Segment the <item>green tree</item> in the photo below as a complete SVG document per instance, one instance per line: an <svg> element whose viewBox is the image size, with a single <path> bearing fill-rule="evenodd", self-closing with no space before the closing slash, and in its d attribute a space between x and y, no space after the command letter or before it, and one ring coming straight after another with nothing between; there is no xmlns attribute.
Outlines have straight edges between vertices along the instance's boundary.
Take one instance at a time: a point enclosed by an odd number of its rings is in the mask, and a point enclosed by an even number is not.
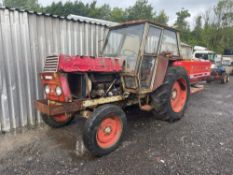
<svg viewBox="0 0 233 175"><path fill-rule="evenodd" d="M190 38L191 34L190 31L190 27L187 21L186 20L187 18L191 16L191 15L187 9L186 11L183 7L180 11L176 13L177 17L176 21L175 22L174 27L180 31L181 33L180 32L181 39L182 41L190 43L189 41L191 37Z"/></svg>
<svg viewBox="0 0 233 175"><path fill-rule="evenodd" d="M36 11L40 10L40 4L39 6L38 0L4 0L3 3L5 6L15 8L30 10Z"/></svg>
<svg viewBox="0 0 233 175"><path fill-rule="evenodd" d="M124 10L120 9L122 8L114 7L116 8L113 8L110 15L110 19L109 20L117 22L121 22L125 20L126 16L125 18L125 14Z"/></svg>
<svg viewBox="0 0 233 175"><path fill-rule="evenodd" d="M84 16L89 16L90 10L89 4L85 4L82 2L77 1L73 2L66 2L64 5L61 1L56 3L54 2L50 5L46 7L43 8L43 12L47 13L54 14L62 16L66 16L70 14L72 14Z"/></svg>
<svg viewBox="0 0 233 175"><path fill-rule="evenodd" d="M191 16L191 15L187 9L186 11L183 7L181 10L182 11L180 11L176 13L177 17L176 21L174 25L174 27L180 30L181 31L185 31L189 30L189 25L187 21L186 20L187 18Z"/></svg>
<svg viewBox="0 0 233 175"><path fill-rule="evenodd" d="M203 45L201 46L205 45L202 38L203 38L202 36L203 28L202 21L202 17L203 16L199 15L195 18L195 24L194 28L192 32L192 36L191 35L190 40L191 38L192 37L192 45Z"/></svg>
<svg viewBox="0 0 233 175"><path fill-rule="evenodd" d="M84 4L84 3L80 1L76 1L72 2L69 1L63 4L60 0L60 2L54 3L54 2L50 5L46 7L42 8L45 13L49 13L58 15L63 16L67 16L70 14L78 15L83 16L91 17L96 18L109 20L111 17L111 9L109 5L105 4L99 7L96 5L96 1L93 1L93 2L89 4L89 3Z"/></svg>
<svg viewBox="0 0 233 175"><path fill-rule="evenodd" d="M233 0L219 0L218 4L217 5L214 9L214 10L216 17L216 19L215 17L217 27L228 26L230 25L233 26Z"/></svg>
<svg viewBox="0 0 233 175"><path fill-rule="evenodd" d="M231 48L233 45L233 34L232 36L233 30L233 0L219 0L219 1L216 6L206 11L202 18L204 22L203 28L201 30L198 26L198 17L196 20L196 24L194 29L192 33L192 37L193 35L197 41L196 43L200 44L207 47L208 48L217 52L218 53L223 53L224 48ZM201 34L200 38L198 40L198 35L199 35Z"/></svg>
<svg viewBox="0 0 233 175"><path fill-rule="evenodd" d="M200 15L196 17L195 20L195 24L194 31L199 32L201 32L202 28L202 16Z"/></svg>
<svg viewBox="0 0 233 175"><path fill-rule="evenodd" d="M233 46L233 35L232 37L233 29L233 0L219 0L218 4L211 10L215 13L211 16L213 20L209 20L205 27L205 31L206 43L211 49L221 53L223 52L224 48L228 48Z"/></svg>
<svg viewBox="0 0 233 175"><path fill-rule="evenodd" d="M166 14L164 10L161 10L159 13L154 19L155 22L165 25L167 25L167 24L169 20L169 18Z"/></svg>
<svg viewBox="0 0 233 175"><path fill-rule="evenodd" d="M126 20L130 20L143 19L153 20L155 16L155 13L153 8L151 4L148 3L148 0L137 0L135 4L134 5L130 7L125 10L126 14Z"/></svg>
<svg viewBox="0 0 233 175"><path fill-rule="evenodd" d="M92 9L91 10L90 8L91 12L95 12L96 14L91 17L93 17L100 18L98 19L110 20L111 16L111 9L109 5L105 4L99 7L96 7Z"/></svg>

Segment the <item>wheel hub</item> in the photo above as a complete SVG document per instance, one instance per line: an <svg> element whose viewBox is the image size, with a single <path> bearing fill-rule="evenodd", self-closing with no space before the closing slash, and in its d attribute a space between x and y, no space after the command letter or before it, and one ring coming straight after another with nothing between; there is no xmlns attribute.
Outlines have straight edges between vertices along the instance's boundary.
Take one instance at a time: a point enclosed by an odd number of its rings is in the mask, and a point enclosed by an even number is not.
<svg viewBox="0 0 233 175"><path fill-rule="evenodd" d="M103 148L107 148L110 147L116 143L120 137L120 136L122 132L122 124L120 119L116 116L110 116L112 117L108 117L101 122L96 134L96 137L98 145Z"/></svg>
<svg viewBox="0 0 233 175"><path fill-rule="evenodd" d="M112 129L109 125L108 128L107 126L104 130L104 133L108 135L111 133Z"/></svg>
<svg viewBox="0 0 233 175"><path fill-rule="evenodd" d="M171 105L172 109L174 112L178 112L182 111L183 108L186 102L187 98L187 85L186 81L182 78L181 78L177 80L173 85L171 93Z"/></svg>
<svg viewBox="0 0 233 175"><path fill-rule="evenodd" d="M176 99L177 95L177 90L175 88L172 92L172 99Z"/></svg>

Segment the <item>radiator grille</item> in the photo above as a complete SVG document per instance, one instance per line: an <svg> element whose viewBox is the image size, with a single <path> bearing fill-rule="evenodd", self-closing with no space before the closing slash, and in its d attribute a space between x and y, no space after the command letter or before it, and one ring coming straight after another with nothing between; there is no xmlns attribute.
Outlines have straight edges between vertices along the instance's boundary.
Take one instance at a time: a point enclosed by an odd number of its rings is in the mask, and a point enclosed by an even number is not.
<svg viewBox="0 0 233 175"><path fill-rule="evenodd" d="M59 61L59 57L57 56L50 56L46 57L44 68L44 72L57 72Z"/></svg>

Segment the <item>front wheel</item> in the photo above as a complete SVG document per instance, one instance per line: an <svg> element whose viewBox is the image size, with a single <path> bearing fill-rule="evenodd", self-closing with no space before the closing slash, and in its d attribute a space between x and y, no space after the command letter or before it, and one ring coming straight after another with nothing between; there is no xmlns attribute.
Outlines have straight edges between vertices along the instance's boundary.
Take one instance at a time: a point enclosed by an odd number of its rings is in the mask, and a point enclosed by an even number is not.
<svg viewBox="0 0 233 175"><path fill-rule="evenodd" d="M53 116L49 116L45 114L41 114L42 118L43 121L48 125L53 128L60 128L67 125L72 122L73 118L74 120L74 115L68 114L61 114Z"/></svg>
<svg viewBox="0 0 233 175"><path fill-rule="evenodd" d="M188 75L184 68L180 67L169 67L163 84L156 90L151 95L151 103L153 107L153 111L152 111L154 114L158 119L167 121L172 122L178 120L184 116L185 109L186 109L190 93L190 84Z"/></svg>
<svg viewBox="0 0 233 175"><path fill-rule="evenodd" d="M93 113L91 117L87 119L84 129L83 140L86 147L91 153L97 156L102 156L108 154L116 149L120 144L126 129L127 122L125 114L121 108L115 105L104 105L99 107L93 112Z"/></svg>

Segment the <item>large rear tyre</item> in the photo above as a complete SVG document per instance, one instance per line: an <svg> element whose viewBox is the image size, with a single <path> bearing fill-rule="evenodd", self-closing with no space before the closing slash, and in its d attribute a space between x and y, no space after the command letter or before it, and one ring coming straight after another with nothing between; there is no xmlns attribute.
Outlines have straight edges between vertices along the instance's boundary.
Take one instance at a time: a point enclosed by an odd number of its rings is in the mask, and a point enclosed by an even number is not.
<svg viewBox="0 0 233 175"><path fill-rule="evenodd" d="M190 84L188 75L184 68L180 67L169 67L164 81L164 84L160 86L156 91L151 94L151 103L153 107L153 113L156 118L162 120L166 121L173 122L178 120L184 116L185 109L186 109L190 93Z"/></svg>
<svg viewBox="0 0 233 175"><path fill-rule="evenodd" d="M120 144L125 133L127 122L125 114L121 108L115 105L107 104L109 105L104 105L97 108L93 113L91 117L87 119L84 129L83 140L86 147L93 155L98 156L102 156L108 154L116 149Z"/></svg>
<svg viewBox="0 0 233 175"><path fill-rule="evenodd" d="M45 114L41 114L42 118L43 121L48 125L53 128L60 128L67 125L71 123L75 116L70 114L61 114L54 116L49 116Z"/></svg>

